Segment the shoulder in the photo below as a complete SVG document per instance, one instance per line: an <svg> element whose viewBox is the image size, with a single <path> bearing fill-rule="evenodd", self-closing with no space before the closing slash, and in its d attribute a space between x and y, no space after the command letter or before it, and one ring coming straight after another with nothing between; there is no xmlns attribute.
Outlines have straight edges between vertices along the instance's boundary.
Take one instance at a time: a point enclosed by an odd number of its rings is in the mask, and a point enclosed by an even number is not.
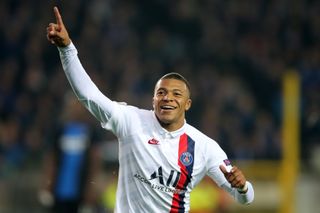
<svg viewBox="0 0 320 213"><path fill-rule="evenodd" d="M127 105L123 103L116 102L118 105L118 109L117 113L113 114L112 117L115 118L117 117L119 120L119 118L124 121L127 122L131 123L131 125L135 125L137 126L140 124L151 122L149 121L153 119L153 112L150 110L145 109L137 107L138 106L128 105Z"/></svg>
<svg viewBox="0 0 320 213"><path fill-rule="evenodd" d="M186 131L187 135L188 135L194 140L199 143L207 143L217 145L219 144L213 139L209 137L205 134L196 128L190 125L191 124L186 124Z"/></svg>
<svg viewBox="0 0 320 213"><path fill-rule="evenodd" d="M114 104L118 109L118 114L125 115L135 115L133 114L140 115L147 115L151 113L151 110L149 110L137 107L137 106L130 105L125 102L122 102L112 101Z"/></svg>
<svg viewBox="0 0 320 213"><path fill-rule="evenodd" d="M226 159L227 159L227 155L217 142L213 139L209 137L205 134L196 128L190 125L186 125L186 133L195 143L195 152L197 156L198 159L208 168L210 167L219 165L220 162Z"/></svg>
<svg viewBox="0 0 320 213"><path fill-rule="evenodd" d="M152 113L153 114L151 110L140 108L136 106L128 105L126 107L129 113L127 114L132 114L130 115L135 114L139 116L139 117L146 118L152 117Z"/></svg>
<svg viewBox="0 0 320 213"><path fill-rule="evenodd" d="M219 156L223 155L224 157L225 153L221 147L218 142L208 136L196 128L188 124L187 123L186 129L186 133L195 143L197 148L206 155L207 155L209 151L211 154Z"/></svg>

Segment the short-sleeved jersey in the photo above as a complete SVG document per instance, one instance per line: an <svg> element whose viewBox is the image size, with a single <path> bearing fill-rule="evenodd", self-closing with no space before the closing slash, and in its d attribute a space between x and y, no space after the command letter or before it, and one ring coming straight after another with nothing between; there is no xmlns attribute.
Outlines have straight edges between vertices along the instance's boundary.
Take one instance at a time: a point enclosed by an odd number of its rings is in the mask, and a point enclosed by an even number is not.
<svg viewBox="0 0 320 213"><path fill-rule="evenodd" d="M170 133L161 126L152 110L146 110L112 101L101 93L84 70L77 56L77 51L73 44L65 48L59 48L62 64L67 77L77 97L101 123L103 128L110 130L116 135L119 141L119 175L115 211L119 213L156 212L188 212L190 208L190 192L205 175L209 176L220 186L224 188L241 203L251 202L253 198L253 189L249 183L249 193L241 195L228 184L218 165L223 165L230 169L230 164L225 153L216 142L185 122L182 128Z"/></svg>

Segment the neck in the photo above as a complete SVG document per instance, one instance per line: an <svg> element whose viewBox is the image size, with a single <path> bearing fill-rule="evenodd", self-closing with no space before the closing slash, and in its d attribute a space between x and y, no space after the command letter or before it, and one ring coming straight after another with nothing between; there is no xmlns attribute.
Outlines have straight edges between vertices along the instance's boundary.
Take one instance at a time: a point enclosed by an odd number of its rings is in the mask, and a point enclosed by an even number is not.
<svg viewBox="0 0 320 213"><path fill-rule="evenodd" d="M168 131L171 132L175 131L179 129L184 125L184 120L183 122L169 123L168 123L161 121L157 118L157 119L159 122L161 126L162 127Z"/></svg>

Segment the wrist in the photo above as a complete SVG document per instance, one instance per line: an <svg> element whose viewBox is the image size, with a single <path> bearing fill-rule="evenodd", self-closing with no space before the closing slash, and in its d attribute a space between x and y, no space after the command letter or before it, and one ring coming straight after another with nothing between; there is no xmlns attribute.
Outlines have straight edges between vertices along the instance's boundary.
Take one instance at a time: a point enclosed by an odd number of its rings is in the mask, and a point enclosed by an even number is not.
<svg viewBox="0 0 320 213"><path fill-rule="evenodd" d="M68 37L63 43L62 47L66 47L70 45L71 43L71 39Z"/></svg>

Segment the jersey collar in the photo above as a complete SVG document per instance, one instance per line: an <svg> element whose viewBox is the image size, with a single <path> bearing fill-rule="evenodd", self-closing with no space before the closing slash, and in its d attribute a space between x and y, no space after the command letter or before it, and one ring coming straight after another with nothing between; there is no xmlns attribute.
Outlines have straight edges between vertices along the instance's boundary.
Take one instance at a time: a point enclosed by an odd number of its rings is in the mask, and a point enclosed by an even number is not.
<svg viewBox="0 0 320 213"><path fill-rule="evenodd" d="M158 133L159 134L165 137L167 137L174 138L179 136L185 133L186 125L186 120L184 120L184 124L180 129L170 132L162 127L159 122L157 118L156 117L155 113L153 111L154 124Z"/></svg>

